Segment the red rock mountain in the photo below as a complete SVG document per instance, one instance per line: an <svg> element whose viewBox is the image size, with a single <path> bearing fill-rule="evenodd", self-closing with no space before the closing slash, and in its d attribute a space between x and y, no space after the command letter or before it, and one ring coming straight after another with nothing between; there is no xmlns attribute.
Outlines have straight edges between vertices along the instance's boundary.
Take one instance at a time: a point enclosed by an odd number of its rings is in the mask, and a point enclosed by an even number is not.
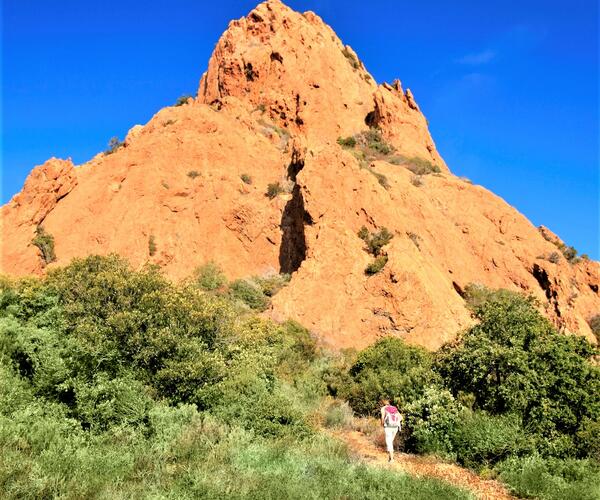
<svg viewBox="0 0 600 500"><path fill-rule="evenodd" d="M452 338L471 321L461 294L469 282L529 292L539 298L549 318L564 330L593 338L587 321L600 311L600 264L587 260L572 264L556 253L560 240L546 230L540 232L526 218L490 191L453 176L436 150L425 119L409 90L404 91L399 83L377 85L358 58L314 12L296 13L277 0L270 0L257 6L247 17L232 22L218 42L199 87L197 97L180 106L162 109L145 125L132 127L123 146L77 167L69 160L51 159L31 172L21 192L2 208L1 272L17 275L43 272L45 265L39 250L31 243L39 224L54 237L57 261L49 266L65 265L74 257L115 252L127 257L134 266L157 262L171 278L180 279L211 259L221 265L230 278L274 272L292 272L291 283L275 296L270 314L277 319L294 317L334 347L364 346L380 335L393 335L433 348ZM367 277L365 267L374 260L357 234L363 225L373 232L386 226L395 237L383 248L389 259L382 272ZM281 183L284 192L272 198L265 196L269 184ZM339 137L357 136L357 146L337 144ZM427 175L414 175L418 168L434 172ZM150 256L149 239L153 240L157 250Z"/></svg>

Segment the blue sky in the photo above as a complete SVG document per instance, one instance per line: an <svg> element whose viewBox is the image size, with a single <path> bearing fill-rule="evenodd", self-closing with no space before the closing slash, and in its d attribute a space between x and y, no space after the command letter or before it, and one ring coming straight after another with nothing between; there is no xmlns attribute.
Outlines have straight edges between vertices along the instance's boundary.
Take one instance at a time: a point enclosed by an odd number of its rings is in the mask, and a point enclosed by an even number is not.
<svg viewBox="0 0 600 500"><path fill-rule="evenodd" d="M330 24L345 43L351 44L378 82L399 78L414 94L430 123L432 136L452 171L488 188L516 207L536 225L545 224L583 253L599 259L598 4L596 0L546 1L521 0L516 7L507 1L387 1L289 0L288 5L298 10L314 10ZM243 16L257 3L252 0L205 2L195 0L147 1L4 0L2 18L2 203L20 189L30 169L52 156L73 158L74 163L83 163L103 149L112 135L123 137L132 125L146 122L154 113L185 93L194 93L215 44L230 19Z"/></svg>

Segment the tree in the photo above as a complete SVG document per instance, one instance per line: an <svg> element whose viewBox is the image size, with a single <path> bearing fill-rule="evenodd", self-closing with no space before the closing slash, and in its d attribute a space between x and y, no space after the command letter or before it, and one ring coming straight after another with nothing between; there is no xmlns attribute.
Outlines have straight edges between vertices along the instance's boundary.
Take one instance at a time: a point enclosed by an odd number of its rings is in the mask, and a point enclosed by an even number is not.
<svg viewBox="0 0 600 500"><path fill-rule="evenodd" d="M504 290L487 293L486 299L473 307L475 317L480 322L467 331L454 343L444 346L437 355L436 368L456 397L461 392L473 394L476 408L485 410L494 415L515 414L521 418L526 429L540 437L539 447L553 454L573 454L575 447L573 437L586 419L597 420L600 416L600 402L597 396L600 391L600 370L588 361L596 350L582 337L561 335L536 309L534 299Z"/></svg>

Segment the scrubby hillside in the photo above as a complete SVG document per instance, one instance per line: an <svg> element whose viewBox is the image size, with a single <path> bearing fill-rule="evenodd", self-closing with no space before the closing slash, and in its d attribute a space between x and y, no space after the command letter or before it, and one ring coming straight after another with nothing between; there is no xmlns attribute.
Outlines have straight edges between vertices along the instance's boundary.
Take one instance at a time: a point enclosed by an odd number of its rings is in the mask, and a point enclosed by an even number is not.
<svg viewBox="0 0 600 500"><path fill-rule="evenodd" d="M231 22L217 44L195 97L159 111L146 125L132 127L123 144L119 143L77 168L68 160L52 159L33 170L21 192L2 208L1 272L17 275L43 272L48 267L67 264L73 257L117 252L139 267L147 261L162 266L169 277L179 279L210 260L222 266L229 278L277 272L292 274L291 282L274 300L267 314L278 320L296 318L334 347L362 347L387 334L435 349L472 322L463 298L469 283L526 291L538 297L547 316L561 329L594 339L588 323L600 309L599 263L575 258L564 244L546 231L539 231L522 215L488 190L452 175L436 149L416 100L399 82L377 85L358 57L315 13L297 13L276 0L259 4L247 17ZM392 237L380 248L370 248L367 240L386 228Z"/></svg>
<svg viewBox="0 0 600 500"><path fill-rule="evenodd" d="M458 340L434 353L388 336L360 352L326 352L303 326L291 321L280 324L257 317L253 310L267 306L266 294L275 294L284 281L258 281L252 289L238 281L228 282L213 264L176 286L152 266L135 271L122 258L91 256L54 270L42 278L0 279L0 496L4 498L133 498L378 499L397 498L430 500L472 498L466 488L481 498L507 498L506 489L521 496L553 500L595 500L600 492L600 368L590 361L599 351L581 337L560 335L536 310L531 300L508 291L470 290L467 297L477 323ZM372 467L383 462L382 431L376 418L381 398L391 398L406 417L398 444L404 452L438 457L399 457L400 469Z"/></svg>

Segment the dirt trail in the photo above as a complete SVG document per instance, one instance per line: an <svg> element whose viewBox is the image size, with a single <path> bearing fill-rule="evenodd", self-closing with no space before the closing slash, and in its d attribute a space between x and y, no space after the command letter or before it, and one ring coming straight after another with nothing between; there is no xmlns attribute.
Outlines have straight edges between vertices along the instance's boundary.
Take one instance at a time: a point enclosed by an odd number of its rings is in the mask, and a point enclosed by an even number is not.
<svg viewBox="0 0 600 500"><path fill-rule="evenodd" d="M396 453L394 462L390 464L387 460L387 455L383 449L379 449L365 434L357 431L335 431L334 435L346 442L351 451L370 464L403 471L411 475L436 478L473 492L478 499L486 500L507 499L514 499L501 484L493 480L485 480L474 473L457 465L443 462L434 458L403 453Z"/></svg>

